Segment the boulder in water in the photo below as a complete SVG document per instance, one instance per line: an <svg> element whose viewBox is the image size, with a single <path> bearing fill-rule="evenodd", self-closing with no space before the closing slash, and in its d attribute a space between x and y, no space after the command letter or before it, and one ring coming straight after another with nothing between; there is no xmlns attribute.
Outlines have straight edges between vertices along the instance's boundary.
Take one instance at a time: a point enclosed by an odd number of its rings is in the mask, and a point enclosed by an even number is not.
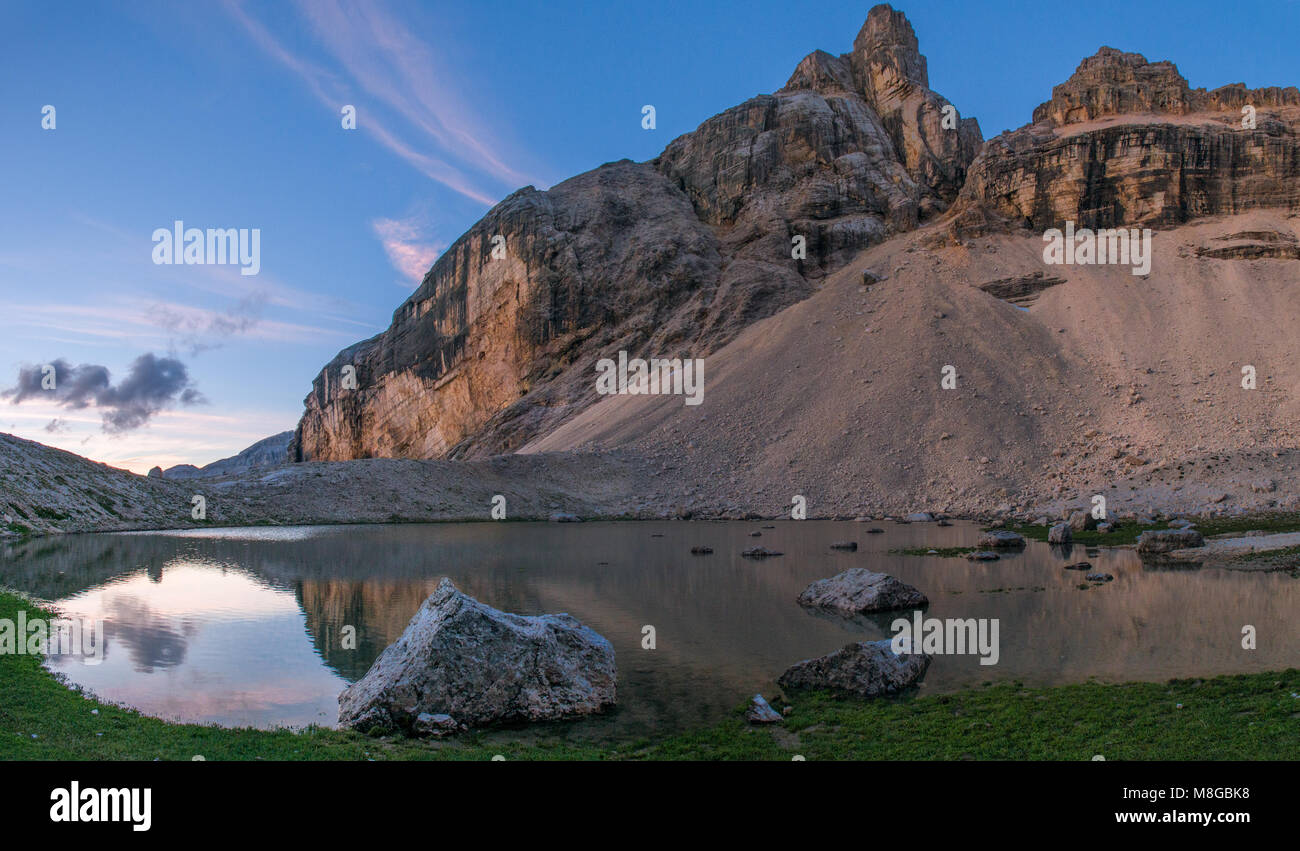
<svg viewBox="0 0 1300 851"><path fill-rule="evenodd" d="M1204 539L1200 532L1194 529L1182 529L1150 530L1142 532L1137 542L1137 552L1144 555L1165 553L1175 550L1204 546Z"/></svg>
<svg viewBox="0 0 1300 851"><path fill-rule="evenodd" d="M1026 543L1024 538L1020 534L1007 530L997 530L983 533L976 543L976 546L981 549L1006 548L1024 547Z"/></svg>
<svg viewBox="0 0 1300 851"><path fill-rule="evenodd" d="M364 677L343 691L339 697L341 726L363 730L399 731L416 735L503 723L552 720L597 712L614 704L616 695L614 651L610 642L566 613L525 616L501 612L462 593L445 577L417 612L399 639L383 651Z"/></svg>
<svg viewBox="0 0 1300 851"><path fill-rule="evenodd" d="M799 662L785 671L777 681L784 687L822 690L868 698L898 693L912 685L923 676L931 660L928 654L921 653L895 654L889 640L850 644L826 656Z"/></svg>
<svg viewBox="0 0 1300 851"><path fill-rule="evenodd" d="M851 568L833 577L812 582L798 597L798 602L805 606L827 608L852 613L883 611L923 606L928 604L928 598L917 589L887 574L873 572L863 568Z"/></svg>

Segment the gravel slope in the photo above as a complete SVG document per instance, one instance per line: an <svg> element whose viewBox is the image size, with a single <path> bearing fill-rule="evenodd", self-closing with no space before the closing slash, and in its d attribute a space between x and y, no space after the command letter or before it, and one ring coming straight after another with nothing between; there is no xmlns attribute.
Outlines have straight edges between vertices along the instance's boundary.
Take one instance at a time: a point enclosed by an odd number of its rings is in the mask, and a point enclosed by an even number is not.
<svg viewBox="0 0 1300 851"><path fill-rule="evenodd" d="M942 223L866 251L811 298L753 326L706 361L704 404L685 407L680 397L612 396L522 451L584 451L623 448L642 452L715 510L738 505L767 514L787 511L794 493L808 497L810 515L850 514L928 509L978 517L1009 510L1031 515L1086 503L1090 493L1108 493L1111 512L1224 512L1295 506L1300 426L1300 365L1293 345L1300 321L1300 263L1293 259L1215 259L1196 255L1196 249L1232 244L1221 236L1272 231L1294 238L1300 219L1281 211L1264 211L1208 220L1157 233L1151 274L1144 279L1119 266L1043 266L1041 237L1021 231L954 243ZM983 291L980 284L1044 272L1065 282L1043 290L1026 311ZM1241 389L1242 365L1256 366L1258 390ZM957 389L939 389L944 365L957 367ZM862 285L863 268L889 277L869 288Z"/></svg>

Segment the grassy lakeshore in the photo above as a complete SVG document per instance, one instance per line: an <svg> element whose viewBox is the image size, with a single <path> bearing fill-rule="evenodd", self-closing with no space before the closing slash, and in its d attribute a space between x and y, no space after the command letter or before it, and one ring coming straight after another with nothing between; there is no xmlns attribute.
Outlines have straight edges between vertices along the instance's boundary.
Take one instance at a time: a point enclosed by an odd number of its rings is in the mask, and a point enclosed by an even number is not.
<svg viewBox="0 0 1300 851"><path fill-rule="evenodd" d="M1223 535L1239 534L1254 530L1263 531L1271 534L1300 531L1300 513L1290 512L1269 512L1223 517L1200 517L1193 515L1185 515L1206 538ZM1171 528L1165 520L1145 525L1130 521L1111 521L1116 525L1111 532L1103 533L1092 530L1072 532L1072 543L1096 546L1120 546L1133 544L1143 531ZM1051 525L1013 524L1005 527L1021 534L1028 539L1046 542Z"/></svg>
<svg viewBox="0 0 1300 851"><path fill-rule="evenodd" d="M147 760L244 760L489 759L498 753L512 760L693 760L790 760L796 753L810 760L927 760L932 759L1087 760L1099 754L1108 759L1300 760L1300 691L1300 670L1153 684L1086 684L1030 689L1014 683L993 685L960 693L864 702L819 695L794 695L793 709L784 724L759 729L746 724L740 714L706 729L659 739L601 747L521 733L527 741L509 745L472 735L441 743L370 737L339 730L269 731L169 723L87 698L60 683L33 655L0 655L0 759ZM15 619L20 607L31 617L43 616L36 605L15 594L0 591L0 618Z"/></svg>

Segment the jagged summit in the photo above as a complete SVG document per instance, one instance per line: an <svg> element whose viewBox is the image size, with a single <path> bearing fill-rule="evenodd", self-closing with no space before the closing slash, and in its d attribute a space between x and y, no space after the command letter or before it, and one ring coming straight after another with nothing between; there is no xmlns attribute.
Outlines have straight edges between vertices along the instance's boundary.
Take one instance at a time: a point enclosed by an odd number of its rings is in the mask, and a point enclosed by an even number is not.
<svg viewBox="0 0 1300 851"><path fill-rule="evenodd" d="M927 63L907 16L884 3L873 7L854 42L852 52L836 56L819 49L803 59L778 95L807 89L828 97L857 97L878 117L911 179L923 188L917 216L922 220L949 207L964 181L966 170L983 141L977 119L963 117L947 99L929 89Z"/></svg>
<svg viewBox="0 0 1300 851"><path fill-rule="evenodd" d="M928 88L929 84L926 58L920 53L918 39L905 15L885 3L872 8L854 41L852 52L835 56L823 50L816 50L803 59L782 91L809 89L817 91L848 91L858 93L875 107L878 95L889 87L884 82Z"/></svg>
<svg viewBox="0 0 1300 851"><path fill-rule="evenodd" d="M870 10L866 21L856 37L851 60L859 82L875 90L881 76L888 76L916 86L929 87L926 58L919 52L918 38L904 13L894 10L889 4L879 4Z"/></svg>

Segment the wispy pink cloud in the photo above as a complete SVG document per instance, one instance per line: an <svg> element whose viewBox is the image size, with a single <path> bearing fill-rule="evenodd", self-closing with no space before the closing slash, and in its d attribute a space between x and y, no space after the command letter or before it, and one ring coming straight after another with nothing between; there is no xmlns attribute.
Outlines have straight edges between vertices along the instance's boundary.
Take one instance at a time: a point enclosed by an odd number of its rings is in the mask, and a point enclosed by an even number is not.
<svg viewBox="0 0 1300 851"><path fill-rule="evenodd" d="M353 77L372 95L379 98L444 148L469 152L475 165L505 183L516 186L530 179L505 163L474 118L474 112L466 108L454 94L460 87L439 68L429 48L410 34L410 28L386 12L380 2L362 4L345 0L295 0L296 7L312 24L317 34Z"/></svg>
<svg viewBox="0 0 1300 851"><path fill-rule="evenodd" d="M317 99L337 113L343 104L352 103L358 110L358 126L417 171L468 198L491 206L505 193L482 186L482 180L511 189L527 183L541 184L507 164L491 134L475 121L473 110L467 109L453 93L462 86L438 68L431 49L410 34L410 27L388 12L380 1L363 4L346 0L294 0L297 9L337 67L335 71L302 57L290 49L236 0L225 0L225 7L261 49L301 77ZM389 114L398 118L419 137L417 144L408 141L390 125Z"/></svg>
<svg viewBox="0 0 1300 851"><path fill-rule="evenodd" d="M399 220L383 218L372 222L373 230L379 238L392 265L413 285L419 284L445 245L441 243L431 244L416 219Z"/></svg>

